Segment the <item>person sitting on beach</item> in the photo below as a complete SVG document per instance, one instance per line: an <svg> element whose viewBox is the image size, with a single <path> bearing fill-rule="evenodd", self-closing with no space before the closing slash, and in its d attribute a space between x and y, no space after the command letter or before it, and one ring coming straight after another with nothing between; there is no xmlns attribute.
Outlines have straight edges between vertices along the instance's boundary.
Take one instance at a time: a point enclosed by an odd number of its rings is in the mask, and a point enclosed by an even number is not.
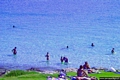
<svg viewBox="0 0 120 80"><path fill-rule="evenodd" d="M83 69L88 71L88 73L92 73L93 72L91 68L90 70L90 67L88 63L89 62L85 62L84 66L83 64Z"/></svg>
<svg viewBox="0 0 120 80"><path fill-rule="evenodd" d="M87 72L84 70L82 65L80 65L79 69L77 71L77 76L75 80L97 80L97 78L95 77L89 77Z"/></svg>
<svg viewBox="0 0 120 80"><path fill-rule="evenodd" d="M47 54L45 56L47 61L49 61L49 52L47 52Z"/></svg>
<svg viewBox="0 0 120 80"><path fill-rule="evenodd" d="M114 54L114 48L112 48L111 53Z"/></svg>
<svg viewBox="0 0 120 80"><path fill-rule="evenodd" d="M67 75L66 71L62 69L59 74L58 77L60 78L64 78L65 79Z"/></svg>
<svg viewBox="0 0 120 80"><path fill-rule="evenodd" d="M17 49L16 51L17 47L13 48L15 49L12 49L13 54L16 55L17 53Z"/></svg>
<svg viewBox="0 0 120 80"><path fill-rule="evenodd" d="M82 65L80 65L79 69L77 71L77 77L87 77L88 75L86 71L84 70ZM79 80L79 79L78 78L78 80Z"/></svg>
<svg viewBox="0 0 120 80"><path fill-rule="evenodd" d="M85 62L85 64L83 66L84 69L90 69L90 67L88 63L89 62Z"/></svg>

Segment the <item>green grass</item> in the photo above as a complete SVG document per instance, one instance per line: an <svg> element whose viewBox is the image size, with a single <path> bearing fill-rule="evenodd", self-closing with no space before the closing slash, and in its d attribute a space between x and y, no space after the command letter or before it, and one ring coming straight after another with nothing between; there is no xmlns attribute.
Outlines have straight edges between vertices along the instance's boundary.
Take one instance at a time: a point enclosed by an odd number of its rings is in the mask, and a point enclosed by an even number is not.
<svg viewBox="0 0 120 80"><path fill-rule="evenodd" d="M33 71L28 71L30 72L26 71L18 70L14 70L9 73L0 78L0 80L46 80L47 76L58 77L58 76L57 72L56 74L43 74ZM120 74L118 74L111 72L107 72L101 71L101 73L96 74L98 73L89 74L89 76L93 76L98 78L99 79L101 77L120 77ZM67 75L70 76L76 76L76 73L74 72L68 72Z"/></svg>
<svg viewBox="0 0 120 80"><path fill-rule="evenodd" d="M102 72L98 74L92 73L94 74L89 74L89 76L94 76L99 79L101 77L120 77L120 74L119 74L112 72L108 72L100 71Z"/></svg>
<svg viewBox="0 0 120 80"><path fill-rule="evenodd" d="M33 71L28 71L30 72L26 71L18 70L14 70L9 73L0 78L0 80L46 80L47 76L51 76L56 77L59 75L57 74L52 74L54 75L50 74L43 74Z"/></svg>

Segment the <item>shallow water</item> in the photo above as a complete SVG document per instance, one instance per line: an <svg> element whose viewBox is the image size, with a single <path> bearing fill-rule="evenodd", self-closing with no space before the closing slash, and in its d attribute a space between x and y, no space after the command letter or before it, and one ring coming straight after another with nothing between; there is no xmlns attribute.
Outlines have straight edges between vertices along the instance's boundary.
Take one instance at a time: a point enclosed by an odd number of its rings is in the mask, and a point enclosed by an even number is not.
<svg viewBox="0 0 120 80"><path fill-rule="evenodd" d="M1 18L0 25L0 65L1 67L5 67L11 69L27 69L31 67L46 67L61 68L72 67L77 68L87 60L91 67L101 67L108 68L113 67L119 69L120 65L120 43L119 45L120 39L119 33L120 29L120 20L119 1L102 1L102 0L98 2L93 0L84 2L85 1L79 0L81 1L74 1L70 0L67 4L69 4L70 5L66 5L66 2L62 0L55 3L54 0L52 1L47 1L41 1L40 3L34 2L33 3L34 6L28 8L28 5L20 5L21 1L18 1L15 3L10 2L9 7L4 7L7 5L3 4L2 4L0 8L1 9L0 14L0 20ZM65 56L69 58L69 63L68 65L64 65L60 63L60 58L61 56ZM13 55L11 51L16 45L17 49L17 53L18 52L16 56ZM50 54L50 60L48 64L46 60L45 56L48 51ZM115 50L115 54L111 54L111 50L114 46ZM96 45L94 47L90 47L91 43L93 43ZM7 1L8 0L4 1L0 1L2 3L6 3ZM11 7L12 3L14 7L12 10ZM44 5L41 9L39 5ZM67 44L69 47L69 49L66 49ZM31 1L27 3L32 5ZM12 28L13 25L15 25L15 28ZM49 9L45 7L50 6ZM21 9L19 9L19 6L21 6ZM54 4L55 5L51 5L50 3ZM21 3L25 3L24 1ZM59 5L56 4L59 3ZM92 4L90 5L87 4ZM24 9L25 6L25 11Z"/></svg>

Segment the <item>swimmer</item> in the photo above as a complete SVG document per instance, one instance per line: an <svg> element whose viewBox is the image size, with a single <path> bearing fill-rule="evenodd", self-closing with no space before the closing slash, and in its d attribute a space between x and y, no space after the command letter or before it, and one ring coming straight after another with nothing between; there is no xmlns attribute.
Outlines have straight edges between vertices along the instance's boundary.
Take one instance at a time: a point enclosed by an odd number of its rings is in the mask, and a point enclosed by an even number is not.
<svg viewBox="0 0 120 80"><path fill-rule="evenodd" d="M13 48L15 49L12 49L13 54L16 55L17 53L17 49L16 51L17 47Z"/></svg>
<svg viewBox="0 0 120 80"><path fill-rule="evenodd" d="M91 46L94 47L94 44L92 42Z"/></svg>
<svg viewBox="0 0 120 80"><path fill-rule="evenodd" d="M49 52L47 52L47 54L45 56L47 61L49 61Z"/></svg>
<svg viewBox="0 0 120 80"><path fill-rule="evenodd" d="M112 48L111 53L114 54L114 48Z"/></svg>
<svg viewBox="0 0 120 80"><path fill-rule="evenodd" d="M63 63L63 59L62 55L60 59L61 63Z"/></svg>
<svg viewBox="0 0 120 80"><path fill-rule="evenodd" d="M70 47L67 46L66 48L68 49Z"/></svg>
<svg viewBox="0 0 120 80"><path fill-rule="evenodd" d="M68 58L65 58L65 63L68 63Z"/></svg>
<svg viewBox="0 0 120 80"><path fill-rule="evenodd" d="M66 57L64 57L64 62L66 66L68 63L68 58Z"/></svg>
<svg viewBox="0 0 120 80"><path fill-rule="evenodd" d="M15 28L14 24L13 27L14 28Z"/></svg>

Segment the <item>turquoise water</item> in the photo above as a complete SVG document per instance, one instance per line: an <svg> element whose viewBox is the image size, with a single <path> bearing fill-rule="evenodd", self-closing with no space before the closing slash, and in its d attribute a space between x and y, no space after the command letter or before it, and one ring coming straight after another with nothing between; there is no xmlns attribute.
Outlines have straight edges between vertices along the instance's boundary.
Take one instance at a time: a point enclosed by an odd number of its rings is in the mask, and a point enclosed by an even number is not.
<svg viewBox="0 0 120 80"><path fill-rule="evenodd" d="M120 9L119 11L120 5L120 1L116 0L112 1L113 0L108 0L104 1L104 0L99 1L91 0L90 1L84 0L74 0L65 1L63 0L59 1L51 0L27 1L29 0L22 1L18 1L14 2L14 0L8 1L10 0L5 0L7 1L0 1L1 5L0 6L0 41L0 66L12 69L24 69L32 67L50 67L61 68L72 67L77 68L87 60L91 67L101 67L108 68L113 67L119 69L120 65L120 43L119 45L120 39L120 35L119 37L120 31ZM69 60L69 64L67 65L62 65L60 62L60 57L62 56L66 56ZM50 59L49 63L46 63L46 59L45 56L48 51L50 54ZM17 49L17 53L18 52L16 56L13 55L11 51L16 45ZM111 54L111 49L115 47L115 54ZM95 47L90 47L91 43L95 43ZM66 49L67 44L69 47L69 49ZM11 27L15 24L15 28Z"/></svg>

